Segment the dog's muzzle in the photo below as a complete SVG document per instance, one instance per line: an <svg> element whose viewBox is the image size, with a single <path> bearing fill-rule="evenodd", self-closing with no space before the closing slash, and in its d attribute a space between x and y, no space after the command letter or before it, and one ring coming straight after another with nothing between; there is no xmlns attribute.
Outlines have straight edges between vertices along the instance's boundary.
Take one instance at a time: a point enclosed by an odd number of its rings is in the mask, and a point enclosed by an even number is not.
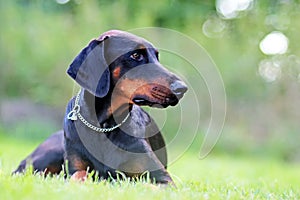
<svg viewBox="0 0 300 200"><path fill-rule="evenodd" d="M187 90L188 89L186 85L181 81L177 80L171 84L169 88L159 84L153 84L145 85L137 89L135 93L132 98L132 101L136 104L140 106L146 106L164 108L170 106L175 106L183 96L184 94Z"/></svg>

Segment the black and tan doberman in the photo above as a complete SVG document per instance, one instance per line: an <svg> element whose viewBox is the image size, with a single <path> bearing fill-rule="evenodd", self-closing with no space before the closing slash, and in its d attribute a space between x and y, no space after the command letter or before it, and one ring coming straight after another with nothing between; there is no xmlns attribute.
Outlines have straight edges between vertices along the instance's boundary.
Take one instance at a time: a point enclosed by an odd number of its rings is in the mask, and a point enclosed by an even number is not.
<svg viewBox="0 0 300 200"><path fill-rule="evenodd" d="M28 164L32 164L35 171L39 171L47 173L59 173L65 163L69 174L78 179L85 178L87 169L96 171L100 178L116 177L119 170L129 177L139 176L147 170L152 181L158 183L174 183L166 170L167 164L167 156L163 137L154 121L140 106L149 106L163 108L170 106L175 106L187 90L185 83L178 77L163 67L160 63L158 57L158 50L150 43L144 39L123 31L113 30L104 33L98 38L93 40L79 53L66 72L81 86L81 91L68 102L64 124L64 129L52 135L21 163L14 173L23 172Z"/></svg>

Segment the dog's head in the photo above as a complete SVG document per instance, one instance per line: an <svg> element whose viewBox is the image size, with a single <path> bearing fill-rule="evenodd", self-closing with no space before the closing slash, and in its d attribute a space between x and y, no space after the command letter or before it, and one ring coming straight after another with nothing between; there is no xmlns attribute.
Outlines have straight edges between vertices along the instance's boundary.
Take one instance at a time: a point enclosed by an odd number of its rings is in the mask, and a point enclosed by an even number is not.
<svg viewBox="0 0 300 200"><path fill-rule="evenodd" d="M99 98L103 98L111 92L115 98L124 103L153 106L166 107L170 105L174 106L187 90L187 87L181 79L166 69L159 63L158 56L158 50L150 43L144 39L129 33L121 31L114 30L103 33L98 39L92 40L79 54L74 60L70 66L67 72L78 84L95 96Z"/></svg>

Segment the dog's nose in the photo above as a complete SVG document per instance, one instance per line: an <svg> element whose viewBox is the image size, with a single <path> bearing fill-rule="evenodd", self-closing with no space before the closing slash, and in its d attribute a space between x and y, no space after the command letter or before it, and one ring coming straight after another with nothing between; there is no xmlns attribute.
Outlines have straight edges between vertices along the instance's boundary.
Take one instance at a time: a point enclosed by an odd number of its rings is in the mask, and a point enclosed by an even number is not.
<svg viewBox="0 0 300 200"><path fill-rule="evenodd" d="M188 89L185 83L181 81L177 81L173 82L170 86L171 91L177 96L180 96L184 94Z"/></svg>

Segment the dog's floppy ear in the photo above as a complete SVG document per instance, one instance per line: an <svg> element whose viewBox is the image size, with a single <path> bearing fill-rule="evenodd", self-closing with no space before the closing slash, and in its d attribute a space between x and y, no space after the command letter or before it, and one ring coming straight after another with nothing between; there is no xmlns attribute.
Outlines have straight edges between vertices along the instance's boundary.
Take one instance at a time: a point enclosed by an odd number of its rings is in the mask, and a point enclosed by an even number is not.
<svg viewBox="0 0 300 200"><path fill-rule="evenodd" d="M104 56L104 43L106 38L99 40L92 40L77 56L68 68L67 73L82 87L87 90L95 96L102 98L102 97L106 96L109 90L110 86L110 74L108 66Z"/></svg>

